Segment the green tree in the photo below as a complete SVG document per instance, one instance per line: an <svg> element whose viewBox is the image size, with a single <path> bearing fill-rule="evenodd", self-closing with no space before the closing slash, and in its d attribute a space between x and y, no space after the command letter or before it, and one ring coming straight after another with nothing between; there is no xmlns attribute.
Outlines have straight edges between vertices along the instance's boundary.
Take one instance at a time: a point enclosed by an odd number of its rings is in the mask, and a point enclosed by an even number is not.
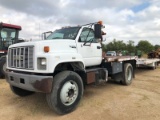
<svg viewBox="0 0 160 120"><path fill-rule="evenodd" d="M143 40L139 41L139 42L137 46L137 49L143 51L145 53L147 53L153 50L154 50L154 48L152 44L146 40Z"/></svg>
<svg viewBox="0 0 160 120"><path fill-rule="evenodd" d="M122 40L118 40L118 42L115 38L114 40L106 45L107 49L107 51L117 51L121 50L126 49L126 45Z"/></svg>
<svg viewBox="0 0 160 120"><path fill-rule="evenodd" d="M134 41L130 40L127 42L126 49L129 53L134 52L135 54L136 48L134 44Z"/></svg>
<svg viewBox="0 0 160 120"><path fill-rule="evenodd" d="M154 48L156 51L159 47L160 49L160 45L155 45Z"/></svg>
<svg viewBox="0 0 160 120"><path fill-rule="evenodd" d="M105 53L107 51L107 47L105 43L104 45L102 42L102 49Z"/></svg>

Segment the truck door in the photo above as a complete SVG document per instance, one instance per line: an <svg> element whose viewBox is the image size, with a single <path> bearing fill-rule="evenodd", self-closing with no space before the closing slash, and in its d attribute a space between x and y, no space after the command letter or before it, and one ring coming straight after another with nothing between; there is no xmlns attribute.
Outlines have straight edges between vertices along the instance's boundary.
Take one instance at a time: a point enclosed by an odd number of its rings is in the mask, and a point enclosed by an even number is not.
<svg viewBox="0 0 160 120"><path fill-rule="evenodd" d="M92 66L101 64L102 58L102 51L101 44L98 42L97 41L94 36L94 32L93 29L85 27L82 30L82 31L77 42L77 48L79 55L80 53L83 58L85 65L86 66Z"/></svg>

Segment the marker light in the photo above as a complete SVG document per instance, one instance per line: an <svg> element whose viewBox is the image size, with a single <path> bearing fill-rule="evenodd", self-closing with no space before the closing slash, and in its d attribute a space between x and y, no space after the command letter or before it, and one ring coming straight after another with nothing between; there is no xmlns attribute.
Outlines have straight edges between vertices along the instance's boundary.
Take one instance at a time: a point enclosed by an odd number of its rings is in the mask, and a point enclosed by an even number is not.
<svg viewBox="0 0 160 120"><path fill-rule="evenodd" d="M49 52L49 46L44 46L44 52Z"/></svg>
<svg viewBox="0 0 160 120"><path fill-rule="evenodd" d="M102 25L104 23L102 21L98 21L98 24Z"/></svg>

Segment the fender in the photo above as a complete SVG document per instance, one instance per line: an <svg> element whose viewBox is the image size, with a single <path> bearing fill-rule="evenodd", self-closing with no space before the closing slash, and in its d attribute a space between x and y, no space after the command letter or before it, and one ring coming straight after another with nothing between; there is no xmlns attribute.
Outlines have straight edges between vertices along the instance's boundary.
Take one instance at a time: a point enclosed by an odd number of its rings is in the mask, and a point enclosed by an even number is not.
<svg viewBox="0 0 160 120"><path fill-rule="evenodd" d="M76 53L60 53L62 54L55 55L51 54L53 55L49 55L47 62L47 63L52 64L48 66L47 64L48 68L47 66L47 71L52 72L50 71L54 72L57 65L58 65L62 63L81 63L83 67L84 72L85 70L85 65L81 55Z"/></svg>

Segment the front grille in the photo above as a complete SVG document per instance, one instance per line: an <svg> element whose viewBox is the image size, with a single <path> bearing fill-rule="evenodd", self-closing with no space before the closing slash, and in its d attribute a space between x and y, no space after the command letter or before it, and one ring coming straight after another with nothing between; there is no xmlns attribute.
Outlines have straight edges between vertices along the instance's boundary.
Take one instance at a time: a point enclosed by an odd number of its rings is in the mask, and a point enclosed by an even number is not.
<svg viewBox="0 0 160 120"><path fill-rule="evenodd" d="M34 67L33 59L34 53L34 47L32 46L22 46L24 47L20 47L10 48L8 52L8 66L12 68L27 69L33 69Z"/></svg>

